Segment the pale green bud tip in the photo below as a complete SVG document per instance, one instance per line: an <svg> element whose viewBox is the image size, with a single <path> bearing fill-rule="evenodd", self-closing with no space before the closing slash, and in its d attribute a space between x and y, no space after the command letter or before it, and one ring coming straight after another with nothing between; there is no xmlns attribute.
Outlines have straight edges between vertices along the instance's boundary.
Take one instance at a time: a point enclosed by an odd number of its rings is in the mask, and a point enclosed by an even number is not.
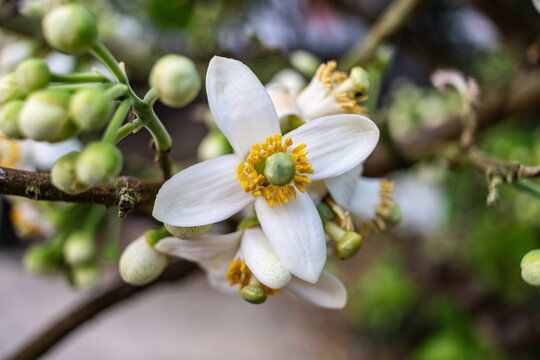
<svg viewBox="0 0 540 360"><path fill-rule="evenodd" d="M19 116L19 128L23 134L37 141L47 141L52 142L61 140L65 131L69 126L68 113L69 93L62 91L49 89L36 91L26 100Z"/></svg>
<svg viewBox="0 0 540 360"><path fill-rule="evenodd" d="M393 206L386 208L382 209L381 215L383 218L385 223L388 227L392 227L397 225L400 221L402 216L402 212L401 208L398 204L394 204Z"/></svg>
<svg viewBox="0 0 540 360"><path fill-rule="evenodd" d="M349 76L354 85L354 89L359 92L366 93L371 89L372 83L370 76L361 66L352 68Z"/></svg>
<svg viewBox="0 0 540 360"><path fill-rule="evenodd" d="M122 279L126 282L133 285L144 285L149 283L158 277L164 270L168 263L168 257L165 255L158 252L147 243L145 236L141 236L130 244L128 246L121 255L119 263L119 268Z"/></svg>
<svg viewBox="0 0 540 360"><path fill-rule="evenodd" d="M166 55L157 61L152 68L150 75L150 84L156 91L159 96L161 101L167 105L174 107L181 107L186 105L194 99L200 90L201 84L200 77L195 66L191 60L186 57L178 55Z"/></svg>
<svg viewBox="0 0 540 360"><path fill-rule="evenodd" d="M51 175L52 183L59 189L69 194L76 194L87 190L89 186L80 182L76 174L76 163L81 153L77 151L74 151L65 155L57 161L51 170Z"/></svg>
<svg viewBox="0 0 540 360"><path fill-rule="evenodd" d="M221 156L227 154L232 153L232 148L225 136L220 132L216 131L209 134L202 140L198 148L197 155L200 160L207 160Z"/></svg>
<svg viewBox="0 0 540 360"><path fill-rule="evenodd" d="M90 234L82 232L73 232L68 238L65 243L63 247L64 257L67 263L74 266L82 264L92 259L95 253L95 245L93 237Z"/></svg>
<svg viewBox="0 0 540 360"><path fill-rule="evenodd" d="M83 130L95 130L99 129L105 125L113 108L113 102L110 98L106 96L104 92L98 89L81 89L71 99L69 107L69 111L74 122Z"/></svg>
<svg viewBox="0 0 540 360"><path fill-rule="evenodd" d="M19 114L23 106L24 102L21 100L14 100L5 104L2 108L0 114L0 130L7 136L11 138L18 139L24 138L19 129Z"/></svg>
<svg viewBox="0 0 540 360"><path fill-rule="evenodd" d="M58 268L49 248L43 245L34 245L26 251L25 255L23 260L25 268L28 272L35 274L49 274L55 272Z"/></svg>
<svg viewBox="0 0 540 360"><path fill-rule="evenodd" d="M295 164L290 155L280 152L276 152L266 159L266 163L264 171L264 175L267 181L271 184L278 186L283 186L289 183L294 178L295 174Z"/></svg>
<svg viewBox="0 0 540 360"><path fill-rule="evenodd" d="M114 145L103 143L93 143L86 148L79 157L76 163L76 173L81 182L89 185L104 186L113 182L116 177L120 174L122 167L122 154Z"/></svg>
<svg viewBox="0 0 540 360"><path fill-rule="evenodd" d="M521 262L521 274L524 281L531 285L536 286L540 286L540 249L534 249L536 250L529 251L523 258Z"/></svg>
<svg viewBox="0 0 540 360"><path fill-rule="evenodd" d="M358 233L354 232L346 232L338 242L336 242L336 249L335 251L338 258L342 260L347 260L353 257L357 254L360 249L362 245L362 237Z"/></svg>
<svg viewBox="0 0 540 360"><path fill-rule="evenodd" d="M40 59L28 59L21 62L17 67L15 71L15 74L18 85L24 90L28 91L28 92L43 88L47 86L50 80L51 76L47 63Z"/></svg>
<svg viewBox="0 0 540 360"><path fill-rule="evenodd" d="M46 40L53 47L68 54L79 54L89 49L94 43L97 37L97 28L94 20L92 16L83 6L76 4L69 4L57 8L46 14L42 23L43 32Z"/></svg>
<svg viewBox="0 0 540 360"><path fill-rule="evenodd" d="M165 227L170 234L180 239L191 239L198 238L204 235L208 232L212 225L211 224L207 225L198 226L190 227L181 227L175 226L168 224L164 224Z"/></svg>
<svg viewBox="0 0 540 360"><path fill-rule="evenodd" d="M75 286L81 288L90 288L95 287L99 283L101 272L99 266L94 262L84 264L73 267L72 270L72 280Z"/></svg>
<svg viewBox="0 0 540 360"><path fill-rule="evenodd" d="M0 78L0 102L4 103L5 102L18 99L22 99L26 96L26 92L22 89L20 87L17 82L16 78L15 73L9 73Z"/></svg>
<svg viewBox="0 0 540 360"><path fill-rule="evenodd" d="M241 297L246 301L253 304L260 304L265 302L267 298L267 296L263 289L261 285L258 285L254 284L252 285L248 285L243 288L240 293Z"/></svg>

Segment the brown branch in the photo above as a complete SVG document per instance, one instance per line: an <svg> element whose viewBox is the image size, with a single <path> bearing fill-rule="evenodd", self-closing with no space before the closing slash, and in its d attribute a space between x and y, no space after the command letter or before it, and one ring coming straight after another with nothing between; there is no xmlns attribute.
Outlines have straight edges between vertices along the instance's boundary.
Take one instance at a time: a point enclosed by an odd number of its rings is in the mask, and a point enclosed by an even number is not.
<svg viewBox="0 0 540 360"><path fill-rule="evenodd" d="M51 348L74 330L84 323L108 308L134 295L142 293L151 288L157 284L181 280L191 273L196 269L195 265L188 262L183 261L171 264L159 278L151 284L141 287L136 287L123 283L119 283L112 286L107 290L79 306L61 318L55 323L48 327L13 354L6 359L10 360L28 360L35 359L46 353Z"/></svg>
<svg viewBox="0 0 540 360"><path fill-rule="evenodd" d="M130 177L121 177L116 180L114 184L106 187L93 187L86 191L75 195L71 195L63 192L54 186L48 173L41 173L0 167L0 194L26 197L35 200L61 201L70 202L101 204L107 206L118 206L119 212L119 216L124 216L138 206L152 204L159 189L162 183L156 182L152 182Z"/></svg>

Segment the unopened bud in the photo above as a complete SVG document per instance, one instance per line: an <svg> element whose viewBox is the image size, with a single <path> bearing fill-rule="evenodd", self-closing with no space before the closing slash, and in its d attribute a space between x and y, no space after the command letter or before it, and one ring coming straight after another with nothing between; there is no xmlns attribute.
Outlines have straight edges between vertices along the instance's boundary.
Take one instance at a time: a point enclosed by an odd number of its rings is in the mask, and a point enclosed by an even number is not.
<svg viewBox="0 0 540 360"><path fill-rule="evenodd" d="M198 226L190 227L181 227L175 226L168 224L164 224L165 227L170 234L180 239L193 239L198 238L204 235L208 232L211 227L211 224L207 225Z"/></svg>
<svg viewBox="0 0 540 360"><path fill-rule="evenodd" d="M7 136L14 139L19 139L24 138L19 129L19 114L23 106L24 102L21 100L14 100L5 104L2 108L0 114L0 130Z"/></svg>
<svg viewBox="0 0 540 360"><path fill-rule="evenodd" d="M521 262L521 275L524 281L531 285L536 286L540 286L540 249L536 249L528 252L523 258Z"/></svg>
<svg viewBox="0 0 540 360"><path fill-rule="evenodd" d="M336 247L335 252L337 257L342 260L346 260L350 259L356 255L360 249L362 245L362 236L355 232L346 232L339 241L336 242Z"/></svg>
<svg viewBox="0 0 540 360"><path fill-rule="evenodd" d="M63 52L70 54L79 54L84 52L90 48L94 43L97 37L97 28L93 17L83 6L76 4L67 4L59 7L47 13L43 20L42 25L44 36L48 43L53 47Z"/></svg>
<svg viewBox="0 0 540 360"><path fill-rule="evenodd" d="M207 160L221 156L227 154L232 153L232 148L227 139L220 131L213 131L206 136L201 142L198 148L197 155L200 160Z"/></svg>
<svg viewBox="0 0 540 360"><path fill-rule="evenodd" d="M71 234L67 239L64 245L63 249L64 257L67 263L73 266L80 265L87 262L93 258L95 254L95 244L93 236L89 232L76 231Z"/></svg>
<svg viewBox="0 0 540 360"><path fill-rule="evenodd" d="M0 78L0 101L2 103L18 99L22 99L28 94L22 89L21 89L16 80L15 73L10 73L5 75Z"/></svg>
<svg viewBox="0 0 540 360"><path fill-rule="evenodd" d="M59 268L58 264L55 257L52 252L49 246L38 244L39 245L34 245L28 249L25 253L23 262L26 270L31 273L40 275L49 274L56 272Z"/></svg>
<svg viewBox="0 0 540 360"><path fill-rule="evenodd" d="M120 174L122 167L122 154L114 145L100 142L91 144L85 149L79 157L76 164L76 172L78 179L85 184L97 186L104 186L113 182L116 177Z"/></svg>
<svg viewBox="0 0 540 360"><path fill-rule="evenodd" d="M50 80L51 76L47 63L44 60L34 58L30 59L27 59L21 62L16 68L15 73L18 85L24 90L29 92L43 88L47 86Z"/></svg>
<svg viewBox="0 0 540 360"><path fill-rule="evenodd" d="M243 299L248 302L254 304L260 304L266 302L267 296L263 289L261 285L257 284L251 284L246 286L241 290L240 294Z"/></svg>
<svg viewBox="0 0 540 360"><path fill-rule="evenodd" d="M106 124L113 107L113 102L103 91L93 88L80 90L72 96L69 107L70 113L75 124L77 124L82 130L98 130Z"/></svg>
<svg viewBox="0 0 540 360"><path fill-rule="evenodd" d="M295 168L295 164L290 155L280 152L276 152L267 158L264 171L264 175L266 179L270 184L278 186L283 186L289 183L294 177L296 172Z"/></svg>
<svg viewBox="0 0 540 360"><path fill-rule="evenodd" d="M72 280L74 285L79 288L89 289L95 287L99 282L101 274L101 271L98 264L95 262L89 262L84 264L78 265L71 269Z"/></svg>
<svg viewBox="0 0 540 360"><path fill-rule="evenodd" d="M362 93L366 93L371 89L372 83L370 76L362 67L356 67L352 68L349 77L354 85L354 90Z"/></svg>
<svg viewBox="0 0 540 360"><path fill-rule="evenodd" d="M76 163L81 153L76 150L65 155L55 163L51 170L51 175L52 183L59 189L69 194L75 194L80 193L88 189L89 186L81 182L76 175Z"/></svg>
<svg viewBox="0 0 540 360"><path fill-rule="evenodd" d="M320 64L320 60L314 55L306 51L302 50L296 50L291 53L290 58L291 64L298 70L308 77L312 77L317 70Z"/></svg>
<svg viewBox="0 0 540 360"><path fill-rule="evenodd" d="M129 244L120 257L119 266L121 276L125 282L134 285L144 285L154 280L163 272L169 261L167 256L158 252L147 243L145 236L141 236L130 244Z"/></svg>
<svg viewBox="0 0 540 360"><path fill-rule="evenodd" d="M69 123L68 116L69 93L63 91L47 89L49 90L40 90L31 94L24 104L19 117L19 126L22 133L34 140L41 141L59 141L59 137L62 135Z"/></svg>
<svg viewBox="0 0 540 360"><path fill-rule="evenodd" d="M201 85L200 77L195 66L191 60L186 57L178 55L166 55L157 61L152 68L150 75L150 84L156 91L161 101L166 104L173 107L181 107L187 104L193 100L199 92Z"/></svg>

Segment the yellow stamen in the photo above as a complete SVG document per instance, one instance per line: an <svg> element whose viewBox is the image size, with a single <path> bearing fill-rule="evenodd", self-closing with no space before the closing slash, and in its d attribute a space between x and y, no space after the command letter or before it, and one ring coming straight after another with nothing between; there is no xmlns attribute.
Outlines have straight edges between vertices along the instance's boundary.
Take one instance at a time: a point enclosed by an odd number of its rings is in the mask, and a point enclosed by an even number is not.
<svg viewBox="0 0 540 360"><path fill-rule="evenodd" d="M380 184L380 189L379 194L380 202L375 211L375 216L373 220L367 223L362 224L362 228L360 229L360 233L363 237L371 233L377 233L386 229L387 225L384 219L384 214L388 209L392 209L395 205L393 201L393 194L394 184L392 181L385 179L381 179Z"/></svg>
<svg viewBox="0 0 540 360"><path fill-rule="evenodd" d="M239 284L239 293L246 286L255 278L251 272L248 268L244 260L240 260L239 258L234 258L230 263L228 271L226 275L226 279L230 281L230 286L233 286ZM262 287L266 295L268 296L280 293L280 289L273 289L268 287L263 284L260 284Z"/></svg>
<svg viewBox="0 0 540 360"><path fill-rule="evenodd" d="M259 144L254 144L244 163L240 163L236 169L237 174L237 178L245 192L251 192L254 197L263 196L271 208L276 204L281 205L289 202L291 198L296 199L296 193L294 186L301 192L305 192L305 188L303 184L312 182L309 178L302 174L313 174L313 170L310 163L307 162L307 151L305 150L306 144L302 143L290 150L289 149L293 144L292 138L288 137L283 140L281 133L276 135L267 137L265 141ZM295 166L295 174L293 179L290 183L283 186L278 186L267 183L264 174L258 173L255 169L257 164L262 159L266 159L273 154L278 152L281 152L289 155L294 162Z"/></svg>
<svg viewBox="0 0 540 360"><path fill-rule="evenodd" d="M20 157L21 153L20 148L16 142L0 134L0 167L12 168L16 165Z"/></svg>

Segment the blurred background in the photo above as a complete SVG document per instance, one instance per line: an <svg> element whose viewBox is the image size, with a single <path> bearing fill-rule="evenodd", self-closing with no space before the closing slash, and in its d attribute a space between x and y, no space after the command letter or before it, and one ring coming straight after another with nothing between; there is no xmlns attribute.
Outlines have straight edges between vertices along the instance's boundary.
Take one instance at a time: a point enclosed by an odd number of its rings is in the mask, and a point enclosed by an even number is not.
<svg viewBox="0 0 540 360"><path fill-rule="evenodd" d="M391 150L379 148L366 164L367 176L385 176L395 181L395 200L403 209L402 223L387 233L367 237L359 256L347 262L330 260L327 267L345 282L349 292L347 308L339 311L322 310L286 295L272 297L260 307L247 304L239 297L228 297L210 288L199 271L180 282L162 284L113 306L72 333L42 358L49 359L233 359L540 359L540 290L524 283L520 276L520 260L527 251L540 247L540 201L507 185L495 207L486 207L487 185L483 174L467 166L451 164L437 156L410 155L404 147ZM214 54L236 58L250 66L264 84L283 68L294 68L309 79L316 69L301 50L322 61L340 59L358 45L391 1L375 0L262 0L204 1L182 0L90 0L82 2L98 17L100 36L125 67L139 93L146 91L149 70L156 59L169 52L190 56L204 78L208 62ZM376 83L376 91L370 95L369 113L397 144L432 140L428 137L446 138L444 123L459 113L459 104L453 91L439 92L430 85L430 75L438 68L456 68L478 81L484 102L489 95L502 102L524 88L514 85L522 71L537 71L540 63L540 14L532 0L423 0L418 5L400 29L366 66ZM119 222L112 211L106 215L107 224L99 232L104 254L99 282L94 289L81 289L61 275L35 276L24 271L23 250L46 233L47 216L16 215L21 208L3 198L0 213L0 357L9 355L67 311L119 279L114 261L120 249L154 224L144 209ZM50 0L0 1L0 74L10 72L22 58L44 56L55 73L84 71L100 66L89 55L75 58L50 50L40 37L40 16L60 1ZM527 165L540 164L540 100L519 111L494 114L478 134L479 147L490 155ZM206 96L203 90L194 102L178 111L157 103L156 111L174 138L172 156L178 168L196 162L199 144L208 133ZM149 135L142 130L119 143L126 158L125 174L149 178L155 173ZM84 143L99 135L85 134ZM39 229L24 235L33 225Z"/></svg>

